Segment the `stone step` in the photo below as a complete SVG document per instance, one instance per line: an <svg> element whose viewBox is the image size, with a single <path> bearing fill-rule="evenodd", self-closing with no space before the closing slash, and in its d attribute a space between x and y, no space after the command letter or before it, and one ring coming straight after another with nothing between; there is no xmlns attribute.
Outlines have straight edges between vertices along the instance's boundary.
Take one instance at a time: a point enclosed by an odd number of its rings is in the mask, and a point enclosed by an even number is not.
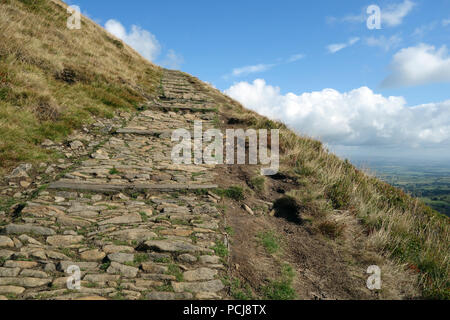
<svg viewBox="0 0 450 320"><path fill-rule="evenodd" d="M158 191L169 191L192 190L214 189L218 188L218 185L212 184L120 184L95 184L83 182L73 182L59 181L50 184L48 188L51 189L59 189L66 190L98 192L103 193L118 192L130 190L135 191L149 191L153 190Z"/></svg>
<svg viewBox="0 0 450 320"><path fill-rule="evenodd" d="M217 112L217 110L213 108L192 107L182 106L177 106L159 105L150 105L149 108L164 110L175 111L180 110L194 112Z"/></svg>

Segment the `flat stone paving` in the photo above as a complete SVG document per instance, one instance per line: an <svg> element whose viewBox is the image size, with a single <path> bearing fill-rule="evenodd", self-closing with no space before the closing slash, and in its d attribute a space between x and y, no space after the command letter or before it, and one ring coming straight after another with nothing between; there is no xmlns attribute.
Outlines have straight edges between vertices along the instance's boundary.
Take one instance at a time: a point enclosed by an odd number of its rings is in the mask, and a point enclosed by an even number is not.
<svg viewBox="0 0 450 320"><path fill-rule="evenodd" d="M202 190L218 187L214 184L215 174L211 165L175 165L171 159L172 142L170 131L179 128L191 129L195 120L203 120L203 127L212 127L214 115L209 109L214 107L210 97L194 88L188 77L179 72L165 71L162 83L163 93L155 108L140 112L121 124L99 125L100 129L108 133L108 138L100 144L90 141L91 149L82 149L83 143L71 142L71 149L86 150L86 160L68 166L64 174L26 205L19 217L0 228L0 299L147 299L151 300L198 299L220 299L225 297L224 286L220 278L226 267L212 248L218 241L223 241L223 234L218 230L222 220L221 212L216 207L217 197ZM81 290L68 290L66 270L74 264L81 269ZM164 106L181 110L177 112L157 109ZM91 140L86 134L84 142ZM202 107L206 112L196 112ZM203 192L191 192L200 188Z"/></svg>

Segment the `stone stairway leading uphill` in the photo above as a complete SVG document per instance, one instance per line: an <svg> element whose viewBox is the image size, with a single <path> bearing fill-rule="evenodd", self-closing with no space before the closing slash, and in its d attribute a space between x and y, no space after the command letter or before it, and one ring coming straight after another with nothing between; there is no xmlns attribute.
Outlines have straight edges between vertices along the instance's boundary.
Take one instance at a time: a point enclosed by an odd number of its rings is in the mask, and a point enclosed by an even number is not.
<svg viewBox="0 0 450 320"><path fill-rule="evenodd" d="M179 72L165 71L161 85L161 97L145 110L133 115L119 124L113 122L98 129L108 134L101 144L86 133L79 133L79 139L68 146L73 154L87 154L85 158L75 162L59 164L65 171L61 176L27 200L27 207L17 209L4 220L0 238L0 297L14 299L220 299L225 297L221 276L226 270L221 258L215 255L214 247L223 244L224 236L220 231L222 216L216 205L219 198L207 190L215 187L214 167L209 165L175 165L171 159L171 130L179 128L192 129L193 120L203 120L203 127L213 127L214 106L207 96L193 86L188 77ZM69 266L77 266L81 271L81 289L67 289L67 278L74 275L67 273Z"/></svg>

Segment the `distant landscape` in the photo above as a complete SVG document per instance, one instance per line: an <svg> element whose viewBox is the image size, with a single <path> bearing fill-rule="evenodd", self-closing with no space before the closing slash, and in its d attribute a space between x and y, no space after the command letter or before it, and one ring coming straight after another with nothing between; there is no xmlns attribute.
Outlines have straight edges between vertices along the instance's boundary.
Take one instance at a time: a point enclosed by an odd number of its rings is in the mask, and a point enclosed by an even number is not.
<svg viewBox="0 0 450 320"><path fill-rule="evenodd" d="M382 158L377 158L376 160L366 161L356 161L356 164L361 168L365 169L370 168L369 170L383 180L394 186L398 187L415 197L419 198L435 210L450 217L450 163L446 162L415 161L397 160Z"/></svg>

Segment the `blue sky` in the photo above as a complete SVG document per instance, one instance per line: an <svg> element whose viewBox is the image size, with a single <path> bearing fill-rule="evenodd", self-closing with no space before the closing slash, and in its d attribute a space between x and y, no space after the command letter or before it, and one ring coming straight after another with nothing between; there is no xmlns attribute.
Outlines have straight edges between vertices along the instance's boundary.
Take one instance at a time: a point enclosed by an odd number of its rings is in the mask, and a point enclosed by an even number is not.
<svg viewBox="0 0 450 320"><path fill-rule="evenodd" d="M266 1L262 0L228 1L154 1L132 0L128 1L79 0L67 2L80 6L82 12L136 49L155 63L182 70L210 83L250 108L270 117L281 120L300 132L320 138L338 150L382 150L385 154L393 150L409 150L417 155L425 153L450 159L450 56L446 48L450 43L450 0L395 0L365 1L357 0L335 1ZM367 29L367 7L373 3L381 8L381 30Z"/></svg>

